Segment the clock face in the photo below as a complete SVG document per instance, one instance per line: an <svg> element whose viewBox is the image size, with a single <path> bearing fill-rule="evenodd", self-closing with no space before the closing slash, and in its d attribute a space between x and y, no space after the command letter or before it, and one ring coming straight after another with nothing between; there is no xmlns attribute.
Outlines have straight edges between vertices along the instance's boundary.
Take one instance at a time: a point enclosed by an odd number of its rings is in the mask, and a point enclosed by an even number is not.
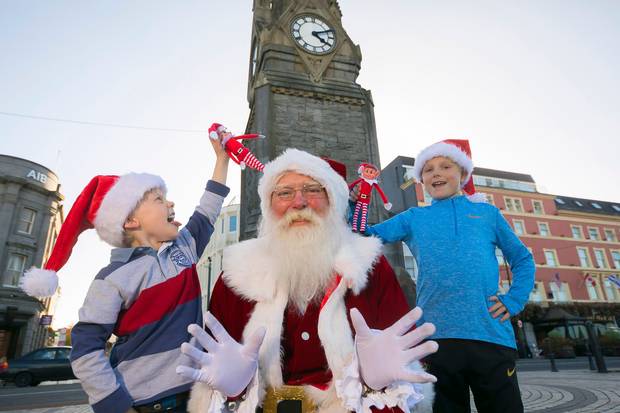
<svg viewBox="0 0 620 413"><path fill-rule="evenodd" d="M336 37L335 30L320 18L312 15L301 15L294 18L291 23L291 34L297 45L307 52L314 54L326 54L332 51L336 44Z"/></svg>

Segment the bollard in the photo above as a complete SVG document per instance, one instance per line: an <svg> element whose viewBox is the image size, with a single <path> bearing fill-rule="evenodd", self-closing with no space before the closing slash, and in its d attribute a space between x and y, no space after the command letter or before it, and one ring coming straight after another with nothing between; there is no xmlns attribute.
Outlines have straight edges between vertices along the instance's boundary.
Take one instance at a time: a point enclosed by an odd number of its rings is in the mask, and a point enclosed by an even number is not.
<svg viewBox="0 0 620 413"><path fill-rule="evenodd" d="M589 368L591 371L595 371L597 370L596 366L594 362L594 360L591 353L589 351L587 354L589 364Z"/></svg>
<svg viewBox="0 0 620 413"><path fill-rule="evenodd" d="M558 372L558 371L555 360L554 353L550 351L549 356L551 368L551 372Z"/></svg>
<svg viewBox="0 0 620 413"><path fill-rule="evenodd" d="M596 363L597 369L599 373L607 373L608 371L606 365L600 346L596 333L593 326L592 322L588 320L585 324L588 333L589 343L591 349Z"/></svg>

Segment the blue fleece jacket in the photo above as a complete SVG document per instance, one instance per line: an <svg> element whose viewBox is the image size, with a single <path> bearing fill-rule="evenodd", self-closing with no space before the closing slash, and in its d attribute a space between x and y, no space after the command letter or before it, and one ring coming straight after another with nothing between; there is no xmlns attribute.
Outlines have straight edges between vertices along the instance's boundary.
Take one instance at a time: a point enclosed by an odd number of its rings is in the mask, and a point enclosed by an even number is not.
<svg viewBox="0 0 620 413"><path fill-rule="evenodd" d="M510 321L501 322L499 318L493 319L488 309L493 303L488 298L497 294L513 317L522 310L527 301L534 282L535 267L532 255L515 234L497 208L490 204L470 202L464 195L436 201L431 206L411 208L382 223L369 228L365 234L378 236L385 243L403 241L408 245L418 264L417 295L417 305L423 309L423 318L419 323L432 322L437 329L433 339L450 338L479 340L516 348L514 333ZM496 246L500 249L511 268L513 277L511 287L505 295L498 295L499 268L495 253Z"/></svg>

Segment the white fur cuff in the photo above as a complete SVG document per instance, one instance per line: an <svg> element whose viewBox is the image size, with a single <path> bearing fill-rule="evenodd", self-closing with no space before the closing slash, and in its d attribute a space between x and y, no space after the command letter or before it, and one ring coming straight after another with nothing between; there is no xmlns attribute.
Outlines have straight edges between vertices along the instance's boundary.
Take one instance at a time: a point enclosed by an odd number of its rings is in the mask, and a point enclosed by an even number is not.
<svg viewBox="0 0 620 413"><path fill-rule="evenodd" d="M227 397L222 393L209 387L206 383L196 382L192 388L191 395L188 405L188 413L221 413L226 411L226 407ZM258 369L246 390L246 394L244 400L240 402L237 413L254 413L259 401L259 378Z"/></svg>
<svg viewBox="0 0 620 413"><path fill-rule="evenodd" d="M373 391L363 396L362 392L363 388L359 371L359 364L355 350L350 361L345 367L343 371L344 375L342 379L335 381L336 393L348 410L358 413L370 413L373 406L378 409L398 407L405 413L409 412L417 403L424 399L422 392L421 386L407 382L396 382L387 387L384 391L380 392Z"/></svg>

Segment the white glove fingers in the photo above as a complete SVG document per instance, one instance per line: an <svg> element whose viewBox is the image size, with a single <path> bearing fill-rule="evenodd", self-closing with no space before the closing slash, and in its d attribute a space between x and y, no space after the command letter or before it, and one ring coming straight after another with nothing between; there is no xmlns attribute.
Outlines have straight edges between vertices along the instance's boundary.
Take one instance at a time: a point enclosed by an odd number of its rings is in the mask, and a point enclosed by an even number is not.
<svg viewBox="0 0 620 413"><path fill-rule="evenodd" d="M218 344L205 330L196 324L192 324L188 326L188 332L194 336L198 342L203 348L209 352L213 353L217 350Z"/></svg>
<svg viewBox="0 0 620 413"><path fill-rule="evenodd" d="M259 327L256 331L255 330L244 345L242 351L243 354L253 359L257 359L260 347L264 339L267 330L263 327Z"/></svg>
<svg viewBox="0 0 620 413"><path fill-rule="evenodd" d="M372 333L360 311L356 308L352 308L350 311L350 315L353 327L357 336L361 337L365 337L372 336Z"/></svg>
<svg viewBox="0 0 620 413"><path fill-rule="evenodd" d="M408 364L414 361L419 360L427 356L436 352L438 348L437 342L433 341L426 341L425 343L421 344L403 352L404 354L404 359Z"/></svg>
<svg viewBox="0 0 620 413"><path fill-rule="evenodd" d="M202 351L191 345L187 343L183 343L181 346L181 352L186 355L195 362L202 366L207 366L211 363L213 356L206 352Z"/></svg>
<svg viewBox="0 0 620 413"><path fill-rule="evenodd" d="M416 345L421 342L435 333L435 326L431 323L424 323L423 325L413 330L401 337L401 341L404 349L410 348Z"/></svg>
<svg viewBox="0 0 620 413"><path fill-rule="evenodd" d="M221 343L225 343L229 342L234 341L219 321L208 311L205 315L205 323L213 335L217 342Z"/></svg>
<svg viewBox="0 0 620 413"><path fill-rule="evenodd" d="M176 369L176 373L186 378L190 379L194 381L203 381L205 380L200 380L203 378L200 370L196 369L186 366L177 366Z"/></svg>
<svg viewBox="0 0 620 413"><path fill-rule="evenodd" d="M405 369L401 375L399 379L405 381L413 383L426 383L430 382L433 383L437 382L437 378L435 376L425 372L419 371L413 371Z"/></svg>
<svg viewBox="0 0 620 413"><path fill-rule="evenodd" d="M400 336L404 334L412 328L422 315L422 311L420 307L416 307L410 311L402 317L391 326L387 330L396 335Z"/></svg>

